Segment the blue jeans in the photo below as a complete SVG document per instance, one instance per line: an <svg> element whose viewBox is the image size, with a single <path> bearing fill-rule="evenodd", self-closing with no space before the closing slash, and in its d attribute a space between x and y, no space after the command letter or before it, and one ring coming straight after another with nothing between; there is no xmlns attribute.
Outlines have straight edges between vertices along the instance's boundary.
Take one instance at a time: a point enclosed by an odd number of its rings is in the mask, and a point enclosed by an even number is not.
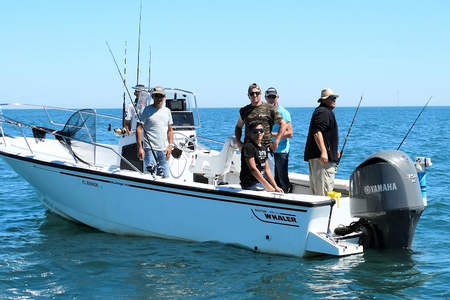
<svg viewBox="0 0 450 300"><path fill-rule="evenodd" d="M282 188L285 193L289 192L291 188L291 184L289 180L288 173L288 165L289 153L274 153L275 169L274 177L277 184L280 188Z"/></svg>
<svg viewBox="0 0 450 300"><path fill-rule="evenodd" d="M247 187L242 187L242 189L247 190L260 191L264 191L265 189L263 185L259 182L251 186Z"/></svg>
<svg viewBox="0 0 450 300"><path fill-rule="evenodd" d="M166 161L165 151L158 151L154 150L153 153L154 151L156 158L156 162L154 156L152 153L151 149L144 149L145 153L144 162L144 172L146 173L150 173L155 174L164 178L170 177L169 176L169 166L167 160Z"/></svg>
<svg viewBox="0 0 450 300"><path fill-rule="evenodd" d="M275 176L275 168L274 153L271 151L269 151L268 154L268 159L269 167L271 171L273 176Z"/></svg>

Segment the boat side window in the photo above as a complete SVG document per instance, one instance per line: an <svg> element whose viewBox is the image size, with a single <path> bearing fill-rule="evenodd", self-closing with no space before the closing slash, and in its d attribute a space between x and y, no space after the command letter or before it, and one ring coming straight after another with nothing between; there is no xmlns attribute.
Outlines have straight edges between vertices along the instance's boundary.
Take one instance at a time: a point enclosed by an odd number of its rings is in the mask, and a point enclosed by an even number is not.
<svg viewBox="0 0 450 300"><path fill-rule="evenodd" d="M175 127L178 126L194 126L194 119L193 112L191 111L172 111L173 126Z"/></svg>
<svg viewBox="0 0 450 300"><path fill-rule="evenodd" d="M172 112L177 111L186 111L186 99L182 98L178 99L167 99L166 102L166 107L168 107Z"/></svg>
<svg viewBox="0 0 450 300"><path fill-rule="evenodd" d="M195 126L194 115L193 117L193 112L191 111L186 110L187 106L185 98L181 98L177 99L176 98L174 99L166 99L166 107L167 107L171 110L173 121L173 125L175 129L178 126L183 126L185 130L186 129L192 130L191 129L193 128L186 128L186 126Z"/></svg>

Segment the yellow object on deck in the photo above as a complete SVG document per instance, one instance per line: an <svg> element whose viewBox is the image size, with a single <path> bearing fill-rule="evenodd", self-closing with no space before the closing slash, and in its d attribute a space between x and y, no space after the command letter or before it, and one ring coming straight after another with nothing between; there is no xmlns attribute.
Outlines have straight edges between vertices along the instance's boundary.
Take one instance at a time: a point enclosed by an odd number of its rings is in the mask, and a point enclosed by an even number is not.
<svg viewBox="0 0 450 300"><path fill-rule="evenodd" d="M328 196L331 198L336 200L337 204L337 208L341 207L340 206L340 200L341 194L340 192L330 191L332 192L328 192Z"/></svg>

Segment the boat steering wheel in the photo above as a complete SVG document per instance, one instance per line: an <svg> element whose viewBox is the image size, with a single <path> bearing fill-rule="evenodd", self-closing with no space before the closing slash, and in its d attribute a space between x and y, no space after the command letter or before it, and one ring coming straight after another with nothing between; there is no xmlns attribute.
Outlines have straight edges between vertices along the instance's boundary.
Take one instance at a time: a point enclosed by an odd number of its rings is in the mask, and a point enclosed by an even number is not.
<svg viewBox="0 0 450 300"><path fill-rule="evenodd" d="M175 146L171 154L172 158L169 162L169 170L173 178L177 178L181 177L185 170L188 164L189 158L188 153L193 153L196 149L196 141L195 137L189 137L185 134L178 131L174 131L173 138Z"/></svg>

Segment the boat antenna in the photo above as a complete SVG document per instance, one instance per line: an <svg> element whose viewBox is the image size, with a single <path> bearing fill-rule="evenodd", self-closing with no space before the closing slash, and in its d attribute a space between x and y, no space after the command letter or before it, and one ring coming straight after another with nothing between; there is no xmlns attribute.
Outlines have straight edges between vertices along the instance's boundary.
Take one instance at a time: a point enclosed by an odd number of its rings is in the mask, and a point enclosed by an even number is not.
<svg viewBox="0 0 450 300"><path fill-rule="evenodd" d="M150 92L150 88L151 74L151 46L149 46L149 61L148 76L148 89Z"/></svg>
<svg viewBox="0 0 450 300"><path fill-rule="evenodd" d="M415 120L411 126L396 150L399 150L403 144L404 144L407 137L412 130L417 121L425 109L428 105L432 98L432 96L430 96L430 97L426 103L423 107Z"/></svg>
<svg viewBox="0 0 450 300"><path fill-rule="evenodd" d="M140 11L139 22L138 39L138 46L137 63L137 81L136 85L140 84L139 83L139 75L140 57L140 49L141 31L141 24L142 6L142 0L140 2Z"/></svg>
<svg viewBox="0 0 450 300"><path fill-rule="evenodd" d="M122 117L122 129L125 125L125 121L126 101L126 88L125 90L126 84L127 66L127 41L125 41L124 56L124 72L123 87L124 85L123 92L123 98Z"/></svg>
<svg viewBox="0 0 450 300"><path fill-rule="evenodd" d="M343 155L345 147L347 142L353 125L360 106L363 99L363 95L361 95L358 105L353 116L353 117L352 121L350 125L342 147L340 153L340 157L339 157L335 167L335 168L337 172L338 167Z"/></svg>
<svg viewBox="0 0 450 300"><path fill-rule="evenodd" d="M131 104L136 112L138 111L133 101L130 93L126 85L125 84L124 76L123 76L121 71L118 65L114 55L108 42L106 40L105 42L112 57L118 72L121 78L121 80L124 85L124 87L126 90L131 103ZM149 143L151 151L155 160L156 162L157 160L157 158L151 143ZM139 122L142 123L140 116L137 112L136 115L136 116ZM144 132L144 138L147 134L145 133L147 133L144 127L142 127Z"/></svg>

